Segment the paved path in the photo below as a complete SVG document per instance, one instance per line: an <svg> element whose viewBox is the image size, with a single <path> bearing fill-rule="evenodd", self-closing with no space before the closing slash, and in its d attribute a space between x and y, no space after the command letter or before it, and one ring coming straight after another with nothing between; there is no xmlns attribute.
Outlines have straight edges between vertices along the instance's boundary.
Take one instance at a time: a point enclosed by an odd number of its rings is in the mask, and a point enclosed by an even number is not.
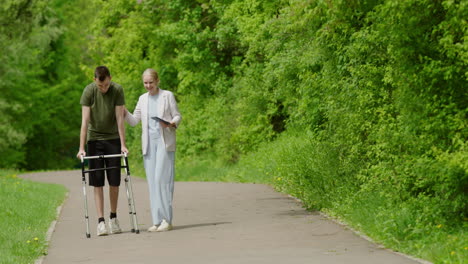
<svg viewBox="0 0 468 264"><path fill-rule="evenodd" d="M27 174L22 177L38 181L63 184L69 191L68 197L63 206L50 242L49 254L41 261L45 264L83 263L174 263L207 264L211 263L234 264L251 263L256 264L293 263L324 264L330 263L363 264L407 264L419 262L381 248L356 235L352 232L316 213L304 210L299 203L285 195L277 192L265 185L251 184L189 182L176 182L174 201L174 231L159 233L150 233L145 230L151 225L146 180L132 176L140 234L130 233L128 207L123 183L119 200L118 216L124 233L102 237L95 236L97 221L92 190L88 186L88 200L90 216L91 239L86 238L85 233L83 197L80 171L58 171ZM109 214L108 197L106 192L105 216Z"/></svg>

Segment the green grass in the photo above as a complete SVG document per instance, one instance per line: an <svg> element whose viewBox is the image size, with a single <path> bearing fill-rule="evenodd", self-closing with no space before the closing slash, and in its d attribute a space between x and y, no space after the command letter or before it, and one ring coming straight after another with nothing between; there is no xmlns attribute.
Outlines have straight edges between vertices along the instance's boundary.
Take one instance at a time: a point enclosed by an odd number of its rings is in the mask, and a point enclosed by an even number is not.
<svg viewBox="0 0 468 264"><path fill-rule="evenodd" d="M204 182L208 181L225 182L237 182L237 179L228 176L229 168L218 164L208 159L202 159L194 161L177 161L176 168L176 181L199 181Z"/></svg>
<svg viewBox="0 0 468 264"><path fill-rule="evenodd" d="M63 202L66 192L65 187L59 185L39 183L21 179L17 175L18 171L6 170L0 170L0 211L2 214L0 222L0 263L32 263L42 255L47 254L47 250L46 233L51 223L56 217L56 208Z"/></svg>

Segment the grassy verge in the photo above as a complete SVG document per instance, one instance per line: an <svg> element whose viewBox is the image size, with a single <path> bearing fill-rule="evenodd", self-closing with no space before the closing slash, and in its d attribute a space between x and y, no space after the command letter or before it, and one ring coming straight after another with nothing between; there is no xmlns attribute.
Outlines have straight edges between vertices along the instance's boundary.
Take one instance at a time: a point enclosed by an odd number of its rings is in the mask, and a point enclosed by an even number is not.
<svg viewBox="0 0 468 264"><path fill-rule="evenodd" d="M179 162L176 165L176 181L208 181L229 182L233 182L236 180L226 178L228 168L222 166L218 166L213 162L209 160L205 159L197 162Z"/></svg>
<svg viewBox="0 0 468 264"><path fill-rule="evenodd" d="M0 224L0 263L33 263L39 256L47 254L47 250L46 233L51 223L56 218L56 208L63 202L66 192L64 187L59 185L39 183L21 179L17 177L17 171L5 170L0 170L0 209L2 213Z"/></svg>

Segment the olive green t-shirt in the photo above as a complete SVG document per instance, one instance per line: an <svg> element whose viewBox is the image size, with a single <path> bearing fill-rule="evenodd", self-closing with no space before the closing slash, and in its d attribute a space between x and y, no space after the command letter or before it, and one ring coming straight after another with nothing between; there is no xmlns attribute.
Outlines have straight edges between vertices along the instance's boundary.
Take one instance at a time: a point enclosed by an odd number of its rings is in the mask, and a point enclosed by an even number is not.
<svg viewBox="0 0 468 264"><path fill-rule="evenodd" d="M87 136L88 140L106 140L119 138L118 129L115 112L115 106L121 106L125 104L123 88L118 84L111 82L108 90L105 94L101 93L97 85L94 82L86 86L81 97L80 102L81 105L90 107L90 122L88 126L88 134Z"/></svg>

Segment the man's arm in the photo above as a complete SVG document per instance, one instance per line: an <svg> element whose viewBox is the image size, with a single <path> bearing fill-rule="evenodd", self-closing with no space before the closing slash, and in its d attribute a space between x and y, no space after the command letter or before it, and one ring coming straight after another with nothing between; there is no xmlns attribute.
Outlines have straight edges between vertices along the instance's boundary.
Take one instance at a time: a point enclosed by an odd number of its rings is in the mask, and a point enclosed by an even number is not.
<svg viewBox="0 0 468 264"><path fill-rule="evenodd" d="M121 152L124 153L128 153L128 149L126 148L125 133L124 120L124 116L125 106L123 105L119 106L116 106L115 108L115 112L117 121L118 129L121 145Z"/></svg>
<svg viewBox="0 0 468 264"><path fill-rule="evenodd" d="M88 126L90 118L90 107L88 106L82 106L82 120L80 132L80 143L79 150L77 154L77 158L80 158L80 156L86 156L85 147L87 135Z"/></svg>

